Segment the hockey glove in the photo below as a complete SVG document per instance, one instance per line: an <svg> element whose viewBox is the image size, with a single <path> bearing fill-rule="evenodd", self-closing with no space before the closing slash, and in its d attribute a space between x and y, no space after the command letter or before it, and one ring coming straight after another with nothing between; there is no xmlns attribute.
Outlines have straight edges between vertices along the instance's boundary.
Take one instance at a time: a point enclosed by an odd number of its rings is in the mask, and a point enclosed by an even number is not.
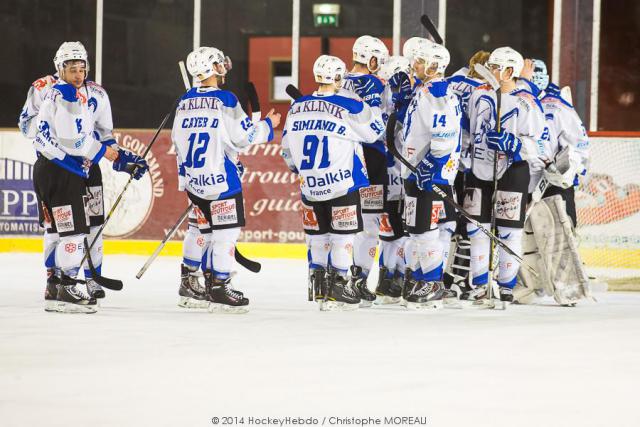
<svg viewBox="0 0 640 427"><path fill-rule="evenodd" d="M490 149L503 152L512 157L516 157L519 153L522 147L522 142L512 133L502 131L498 132L494 131L489 131L487 134L487 144Z"/></svg>
<svg viewBox="0 0 640 427"><path fill-rule="evenodd" d="M114 159L112 167L115 171L128 173L132 175L134 179L139 180L148 169L148 163L141 157L132 153L132 152L121 149L115 161Z"/></svg>
<svg viewBox="0 0 640 427"><path fill-rule="evenodd" d="M424 158L417 166L417 171L415 175L417 179L417 183L420 188L425 191L430 192L432 191L433 182L433 178L435 173L435 164L431 162L428 158Z"/></svg>
<svg viewBox="0 0 640 427"><path fill-rule="evenodd" d="M399 121L403 122L408 107L412 98L412 90L409 77L404 72L398 72L391 77L389 81L390 88L392 89L392 101Z"/></svg>
<svg viewBox="0 0 640 427"><path fill-rule="evenodd" d="M364 76L354 79L354 90L357 95L370 106L373 107L380 106L380 97L376 90L376 87L373 80Z"/></svg>

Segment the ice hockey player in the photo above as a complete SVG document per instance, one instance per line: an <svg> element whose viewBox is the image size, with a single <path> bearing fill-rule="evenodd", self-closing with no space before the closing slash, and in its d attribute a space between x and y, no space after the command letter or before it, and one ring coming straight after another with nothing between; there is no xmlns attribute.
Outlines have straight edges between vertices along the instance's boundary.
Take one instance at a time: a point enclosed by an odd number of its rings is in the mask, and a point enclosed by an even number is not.
<svg viewBox="0 0 640 427"><path fill-rule="evenodd" d="M369 306L376 298L375 294L370 291L367 285L367 279L373 263L377 247L381 216L385 209L388 178L386 165L387 161L384 140L382 138L373 144L363 144L363 151L370 185L360 189L363 225L363 229L355 238L353 250L353 274L356 288L360 295L362 306ZM344 84L344 89L355 92L369 107L375 110L373 114L377 115L381 114L382 96L384 89L384 84L376 75L388 57L388 50L382 41L375 37L365 35L357 38L353 46L353 67L346 77Z"/></svg>
<svg viewBox="0 0 640 427"><path fill-rule="evenodd" d="M539 173L545 167L541 158L545 156L549 145L549 133L540 104L532 93L516 88L516 80L522 69L524 60L519 53L508 47L501 47L492 52L487 62L488 67L499 83L501 95L500 125L498 131L496 125L496 92L487 85L479 87L473 92L469 101L469 111L471 139L471 173L468 174L465 191L464 208L486 228L490 228L490 221L494 209L498 238L518 255L522 253L521 243L530 178L534 172ZM474 289L461 298L478 302L485 297L488 283L492 283L493 278L489 276L489 257L491 242L474 224L468 224L467 229L471 242L471 267ZM497 280L499 287L500 301L513 301L512 289L515 285L519 261L499 247L497 254L499 259ZM492 206L493 179L497 180L496 207ZM497 155L497 172L494 177L493 161Z"/></svg>
<svg viewBox="0 0 640 427"><path fill-rule="evenodd" d="M459 100L444 79L444 72L450 61L449 53L444 46L432 43L420 46L414 53L413 68L422 85L413 98L406 115L404 125L404 156L417 167L419 173L413 174L403 168L405 194L404 211L405 226L410 235L405 255L407 264L404 296L408 309L440 308L446 292L442 280L445 247L448 252L451 237L455 228L455 210L431 190L435 184L453 198L452 184L457 171L460 152L460 130L461 112Z"/></svg>
<svg viewBox="0 0 640 427"><path fill-rule="evenodd" d="M273 130L280 123L280 115L271 110L264 120L255 123L246 115L234 94L221 88L227 74L226 59L222 51L212 47L200 47L189 54L186 61L188 72L200 82L199 86L188 90L181 99L176 111L172 132L172 140L176 147L180 175L189 199L198 207L204 216L205 221L199 221L201 233L212 236L207 239L205 254L205 295L201 289L190 288L190 281L181 281L180 297L192 298L194 306L201 306L203 297L209 302L208 307L211 312L245 313L248 309L249 300L231 286L231 273L234 262L234 250L240 231L245 222L242 190L239 171L234 160L239 150L250 145L266 143L273 139Z"/></svg>
<svg viewBox="0 0 640 427"><path fill-rule="evenodd" d="M485 65L490 53L481 49L470 58L468 67L464 67L446 79L449 83L451 89L459 98L462 112L461 127L461 153L459 169L454 182L454 193L459 204L463 205L464 193L464 184L471 165L471 160L469 150L470 142L468 104L472 91L484 83L483 79L475 70L475 64ZM467 233L467 220L460 215L457 222L450 256L445 265L444 281L447 288L451 288L461 294L470 290L470 243Z"/></svg>
<svg viewBox="0 0 640 427"><path fill-rule="evenodd" d="M544 62L535 58L532 62L534 70L531 79L538 88L541 104L551 132L551 155L549 160L553 160L553 167L546 167L544 171L544 179L534 193L529 216L525 225L525 233L523 244L526 250L525 259L539 266L542 270L536 278L522 270L520 276L526 287L519 283L513 293L519 302L528 302L535 294L536 290L542 290L552 295L560 305L574 305L579 299L589 295L588 278L577 250L578 243L573 231L577 222L574 187L578 184L578 177L586 173L589 156L589 140L581 120L571 104L563 98L557 85L550 83ZM544 191L541 202L536 195L538 191ZM547 185L543 190L543 183Z"/></svg>
<svg viewBox="0 0 640 427"><path fill-rule="evenodd" d="M60 279L48 281L45 299L47 311L92 313L96 311L96 298L104 295L104 291L93 285L87 270L85 274L89 288L76 278L85 254L84 240L87 236L90 243L94 240L97 231L104 220L101 176L98 161L103 157L112 161L114 170L130 173L138 180L148 168L144 159L117 146L111 132L113 127L109 98L105 90L97 83L86 80L89 69L87 53L81 42L65 42L60 47L53 61L58 73L58 80L44 79L51 85L37 112L37 132L33 142L38 152L38 158L34 167L34 186L44 224L48 226L50 235L59 235L59 242L52 246L49 240L45 246L46 258L54 256L56 266L60 269ZM99 273L102 256L100 236L90 255ZM33 93L23 109L23 115L28 117L37 107L39 94ZM24 122L24 127L30 135L34 133L33 124Z"/></svg>
<svg viewBox="0 0 640 427"><path fill-rule="evenodd" d="M401 164L390 152L386 151L388 176L387 195L384 212L380 219L380 229L379 234L380 244L379 265L380 271L376 291L376 304L394 304L400 302L405 269L404 254L404 247L407 237L404 230L402 217L403 181L401 177ZM407 107L412 96L413 80L410 60L402 56L391 56L382 66L379 74L387 83L382 99L383 114L388 116L395 112L397 116L402 116L397 120L402 120ZM402 149L402 140L403 134L401 126L396 126L395 140L396 148L400 153Z"/></svg>
<svg viewBox="0 0 640 427"><path fill-rule="evenodd" d="M283 131L282 154L289 168L300 176L302 198L303 226L306 234L309 258L309 278L314 298L320 305L321 310L350 310L359 308L361 293L356 290L353 282L360 280L359 276L349 278L348 271L353 262L352 253L355 235L363 229L359 190L370 185L363 159L361 143L370 144L379 140L384 132L384 125L379 108L371 108L362 100L342 95L340 90L346 70L345 64L337 57L322 55L315 62L313 67L314 77L319 86L313 94L299 98L291 105Z"/></svg>

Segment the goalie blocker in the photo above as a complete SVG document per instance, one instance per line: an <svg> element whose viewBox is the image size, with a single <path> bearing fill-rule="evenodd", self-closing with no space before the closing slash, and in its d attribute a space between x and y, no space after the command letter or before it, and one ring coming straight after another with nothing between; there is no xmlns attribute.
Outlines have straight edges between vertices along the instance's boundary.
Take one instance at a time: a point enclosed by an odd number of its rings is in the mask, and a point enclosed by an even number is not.
<svg viewBox="0 0 640 427"><path fill-rule="evenodd" d="M522 242L525 262L537 266L538 278L522 268L518 275L518 282L514 290L514 300L521 303L531 303L539 293L543 292L554 297L555 301L560 305L571 306L575 305L580 299L590 297L589 280L582 263L577 248L577 243L570 218L567 214L565 203L560 195L555 195L544 199L534 205L525 223L524 233Z"/></svg>

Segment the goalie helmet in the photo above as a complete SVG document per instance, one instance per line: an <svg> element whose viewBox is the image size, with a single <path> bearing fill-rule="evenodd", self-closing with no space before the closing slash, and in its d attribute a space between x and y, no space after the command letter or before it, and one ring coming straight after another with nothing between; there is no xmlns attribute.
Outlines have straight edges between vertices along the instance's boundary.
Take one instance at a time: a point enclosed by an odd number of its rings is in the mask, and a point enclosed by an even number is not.
<svg viewBox="0 0 640 427"><path fill-rule="evenodd" d="M411 72L411 63L406 57L402 56L390 56L388 60L383 64L378 74L378 75L385 80L389 80L392 76L400 72L402 72L410 76Z"/></svg>
<svg viewBox="0 0 640 427"><path fill-rule="evenodd" d="M65 42L61 44L56 53L53 60L54 65L57 71L61 72L64 67L65 62L77 60L84 61L85 63L87 74L89 70L88 54L82 43L78 41L75 42Z"/></svg>
<svg viewBox="0 0 640 427"><path fill-rule="evenodd" d="M222 51L216 48L210 47L199 47L188 55L186 63L189 73L201 81L205 80L213 75L220 76L225 76L231 68L231 62L228 56L227 58ZM215 64L222 64L224 71L220 74L216 69Z"/></svg>
<svg viewBox="0 0 640 427"><path fill-rule="evenodd" d="M415 51L414 58L415 59L423 60L427 69L431 68L435 63L436 67L436 73L444 73L444 72L450 61L450 55L448 50L443 46L435 43L425 44L419 44Z"/></svg>
<svg viewBox="0 0 640 427"><path fill-rule="evenodd" d="M501 47L496 49L491 53L487 62L488 66L496 66L499 68L501 75L508 68L512 68L513 72L512 77L519 77L524 65L524 60L521 54L509 47Z"/></svg>
<svg viewBox="0 0 640 427"><path fill-rule="evenodd" d="M541 91L546 89L549 84L549 76L547 70L546 64L542 60L536 59L532 59L534 68L532 77L532 81Z"/></svg>
<svg viewBox="0 0 640 427"><path fill-rule="evenodd" d="M424 45L434 43L429 40L425 38L417 37L412 37L404 42L402 53L405 58L406 58L412 63L414 59L415 52L419 47Z"/></svg>
<svg viewBox="0 0 640 427"><path fill-rule="evenodd" d="M335 84L339 87L346 72L346 65L342 60L334 56L326 55L322 55L317 58L314 64L313 69L314 76L316 83L323 84Z"/></svg>
<svg viewBox="0 0 640 427"><path fill-rule="evenodd" d="M388 58L389 52L387 48L381 40L375 37L365 35L357 38L353 46L353 61L366 65L370 72L376 72ZM370 62L371 58L376 58L378 66L374 69L370 69Z"/></svg>

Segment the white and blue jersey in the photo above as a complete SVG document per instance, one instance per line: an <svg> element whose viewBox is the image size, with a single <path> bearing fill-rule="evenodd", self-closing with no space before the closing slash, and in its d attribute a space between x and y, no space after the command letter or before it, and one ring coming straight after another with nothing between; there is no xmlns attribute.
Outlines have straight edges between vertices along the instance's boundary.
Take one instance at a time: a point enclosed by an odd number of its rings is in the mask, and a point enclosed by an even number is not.
<svg viewBox="0 0 640 427"><path fill-rule="evenodd" d="M486 133L495 129L496 119L496 93L489 85L483 85L473 91L469 103L469 109L471 140L470 152L471 156L471 168L474 175L481 180L489 181L493 180L493 167L494 155L498 154L498 162L497 179L501 178L512 163L520 161L528 161L531 176L529 189L534 188L542 174L545 165L543 159L549 158L551 150L551 136L539 100L527 90L517 89L509 93L501 93L501 129L514 135L520 139L522 147L518 155L513 158L508 157L503 153L488 148Z"/></svg>
<svg viewBox="0 0 640 427"><path fill-rule="evenodd" d="M37 112L36 108L38 95L28 98L21 116L21 129L27 137L34 133L34 117L37 117L37 131L33 140L33 144L38 153L53 161L58 165L78 175L86 178L91 164L96 163L103 157L107 147L117 144L112 134L113 124L109 98L103 87L89 80L79 89L59 79L51 83Z"/></svg>
<svg viewBox="0 0 640 427"><path fill-rule="evenodd" d="M425 83L418 89L408 109L404 124L403 156L413 165L417 165L425 158L435 165L433 182L437 184L452 184L457 173L460 154L460 130L461 110L458 98L451 90L448 83L443 79L436 79ZM407 168L403 166L403 175L408 180L415 180L415 176Z"/></svg>
<svg viewBox="0 0 640 427"><path fill-rule="evenodd" d="M371 144L379 140L384 133L385 127L380 114L361 100L337 94L325 95L315 93L299 98L290 106L283 133L282 146L282 155L290 169L299 174L301 191L304 199L310 201L324 201L334 199L369 185L369 181L363 159L361 143Z"/></svg>
<svg viewBox="0 0 640 427"><path fill-rule="evenodd" d="M235 161L239 150L250 145L266 143L273 139L273 129L270 119L262 120L254 124L241 107L235 95L231 92L211 87L200 87L191 89L184 94L177 107L172 130L172 139L176 149L179 176L185 189L190 193L203 199L212 200L227 198L242 191L238 168Z"/></svg>
<svg viewBox="0 0 640 427"><path fill-rule="evenodd" d="M469 169L471 164L469 152L470 140L470 127L468 107L470 96L475 89L483 84L482 80L469 77L463 74L455 74L446 79L449 83L452 92L459 98L462 112L461 123L461 155L460 162L466 171Z"/></svg>
<svg viewBox="0 0 640 427"><path fill-rule="evenodd" d="M550 127L553 137L551 141L551 153L554 155L565 147L569 146L569 158L571 170L576 174L574 181L574 185L578 185L577 176L586 174L589 158L589 139L585 128L580 118L572 105L562 98L559 93L559 89L556 85L555 91L544 92L542 99L540 100L547 122Z"/></svg>
<svg viewBox="0 0 640 427"><path fill-rule="evenodd" d="M375 110L380 108L380 113L385 124L389 116L383 110L383 98L385 89L385 85L383 81L373 74L353 73L347 73L343 83L343 89L356 93L356 87L365 93L362 99L368 106ZM386 151L383 137L367 147L373 148L385 155Z"/></svg>

